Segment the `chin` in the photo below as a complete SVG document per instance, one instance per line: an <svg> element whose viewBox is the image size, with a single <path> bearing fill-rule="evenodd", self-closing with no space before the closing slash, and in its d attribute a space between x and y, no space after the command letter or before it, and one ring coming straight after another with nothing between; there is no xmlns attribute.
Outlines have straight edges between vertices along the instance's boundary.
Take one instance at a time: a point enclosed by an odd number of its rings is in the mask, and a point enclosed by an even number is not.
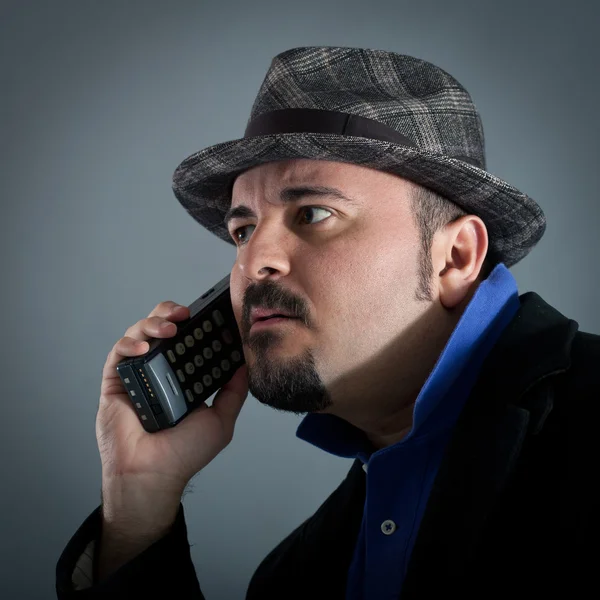
<svg viewBox="0 0 600 600"><path fill-rule="evenodd" d="M301 354L282 358L268 358L263 355L254 356L254 360L248 365L248 383L250 393L260 402L275 409L296 414L303 414L324 411L330 406L331 400L328 392L317 370L312 352L307 348Z"/></svg>

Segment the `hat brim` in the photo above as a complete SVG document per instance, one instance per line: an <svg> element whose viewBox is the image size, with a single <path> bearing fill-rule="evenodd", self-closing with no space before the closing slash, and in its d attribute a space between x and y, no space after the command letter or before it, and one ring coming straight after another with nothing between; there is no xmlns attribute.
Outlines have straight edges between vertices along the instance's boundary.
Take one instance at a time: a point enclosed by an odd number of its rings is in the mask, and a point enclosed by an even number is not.
<svg viewBox="0 0 600 600"><path fill-rule="evenodd" d="M463 161L385 141L331 134L301 133L286 133L243 138L211 146L188 157L176 169L173 176L172 188L176 197L188 213L204 227L229 244L236 245L222 220L230 206L232 185L237 176L252 167L274 161L290 159L308 159L346 162L395 174L431 189L452 201L469 213L479 216L485 222L489 238L489 252L509 268L525 257L543 236L546 226L545 216L540 206L528 196L501 179L484 170Z"/></svg>

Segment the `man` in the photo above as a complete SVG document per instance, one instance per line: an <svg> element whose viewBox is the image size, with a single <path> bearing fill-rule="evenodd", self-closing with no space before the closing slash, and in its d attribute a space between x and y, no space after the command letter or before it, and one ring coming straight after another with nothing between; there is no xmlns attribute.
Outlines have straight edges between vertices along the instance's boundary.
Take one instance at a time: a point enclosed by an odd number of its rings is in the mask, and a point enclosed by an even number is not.
<svg viewBox="0 0 600 600"><path fill-rule="evenodd" d="M333 454L355 459L346 478L312 517L303 522L263 560L250 582L247 598L407 599L440 597L539 597L591 583L587 543L593 539L590 516L597 496L589 482L596 456L589 413L599 395L592 373L600 355L600 337L586 333L532 292L519 296L509 268L527 255L544 234L544 213L532 199L486 171L482 123L467 91L450 75L426 61L389 52L349 48L294 48L275 57L256 98L244 138L205 149L183 161L174 174L174 194L194 219L222 239L237 246L237 258L231 273L231 297L248 363L216 397L212 407L197 410L169 432L148 435L139 425L119 437L117 424L136 417L129 405L118 419L105 417L118 403L102 388L98 435L103 464L103 501L74 535L57 562L58 598L144 597L203 598L190 557L180 492L187 481L227 445L248 388L259 401L278 409L306 414L297 436ZM189 443L185 461L156 456L179 480L164 503L165 481L154 474L151 489L129 476L127 498L144 497L143 519L136 501L118 502L124 488L106 484L142 468L123 441L139 435L140 444L153 445L161 434L181 443L188 431L197 439L215 438L201 450ZM116 359L145 351L128 343L150 339L155 323L177 320L160 304L150 317L131 328L108 358L104 376L114 381ZM255 310L262 307L287 317L270 324L254 325ZM567 423L576 424L578 435L567 452ZM211 421L210 437L196 434Z"/></svg>

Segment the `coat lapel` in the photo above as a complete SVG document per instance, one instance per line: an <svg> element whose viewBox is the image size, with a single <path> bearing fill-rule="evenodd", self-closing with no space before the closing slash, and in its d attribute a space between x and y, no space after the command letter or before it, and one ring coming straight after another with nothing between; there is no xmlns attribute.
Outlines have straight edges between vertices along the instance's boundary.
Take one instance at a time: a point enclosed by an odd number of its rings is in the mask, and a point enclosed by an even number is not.
<svg viewBox="0 0 600 600"><path fill-rule="evenodd" d="M422 598L452 587L452 581L463 581L473 557L482 528L498 494L506 486L521 451L527 433L538 433L552 408L552 386L549 377L565 371L570 367L570 346L579 326L576 322L565 317L546 303L534 291L520 296L521 307L501 336L483 365L480 376L462 412L437 474L411 557L401 598Z"/></svg>

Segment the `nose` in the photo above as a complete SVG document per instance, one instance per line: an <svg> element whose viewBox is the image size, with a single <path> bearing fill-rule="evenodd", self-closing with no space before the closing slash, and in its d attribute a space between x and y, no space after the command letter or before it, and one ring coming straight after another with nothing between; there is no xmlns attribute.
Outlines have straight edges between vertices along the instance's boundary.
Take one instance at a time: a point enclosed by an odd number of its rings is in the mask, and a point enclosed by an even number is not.
<svg viewBox="0 0 600 600"><path fill-rule="evenodd" d="M263 221L253 229L247 242L238 250L237 265L243 275L249 280L258 281L275 276L277 278L286 276L290 272L291 258L294 242L292 238L293 234L285 229L281 223Z"/></svg>

